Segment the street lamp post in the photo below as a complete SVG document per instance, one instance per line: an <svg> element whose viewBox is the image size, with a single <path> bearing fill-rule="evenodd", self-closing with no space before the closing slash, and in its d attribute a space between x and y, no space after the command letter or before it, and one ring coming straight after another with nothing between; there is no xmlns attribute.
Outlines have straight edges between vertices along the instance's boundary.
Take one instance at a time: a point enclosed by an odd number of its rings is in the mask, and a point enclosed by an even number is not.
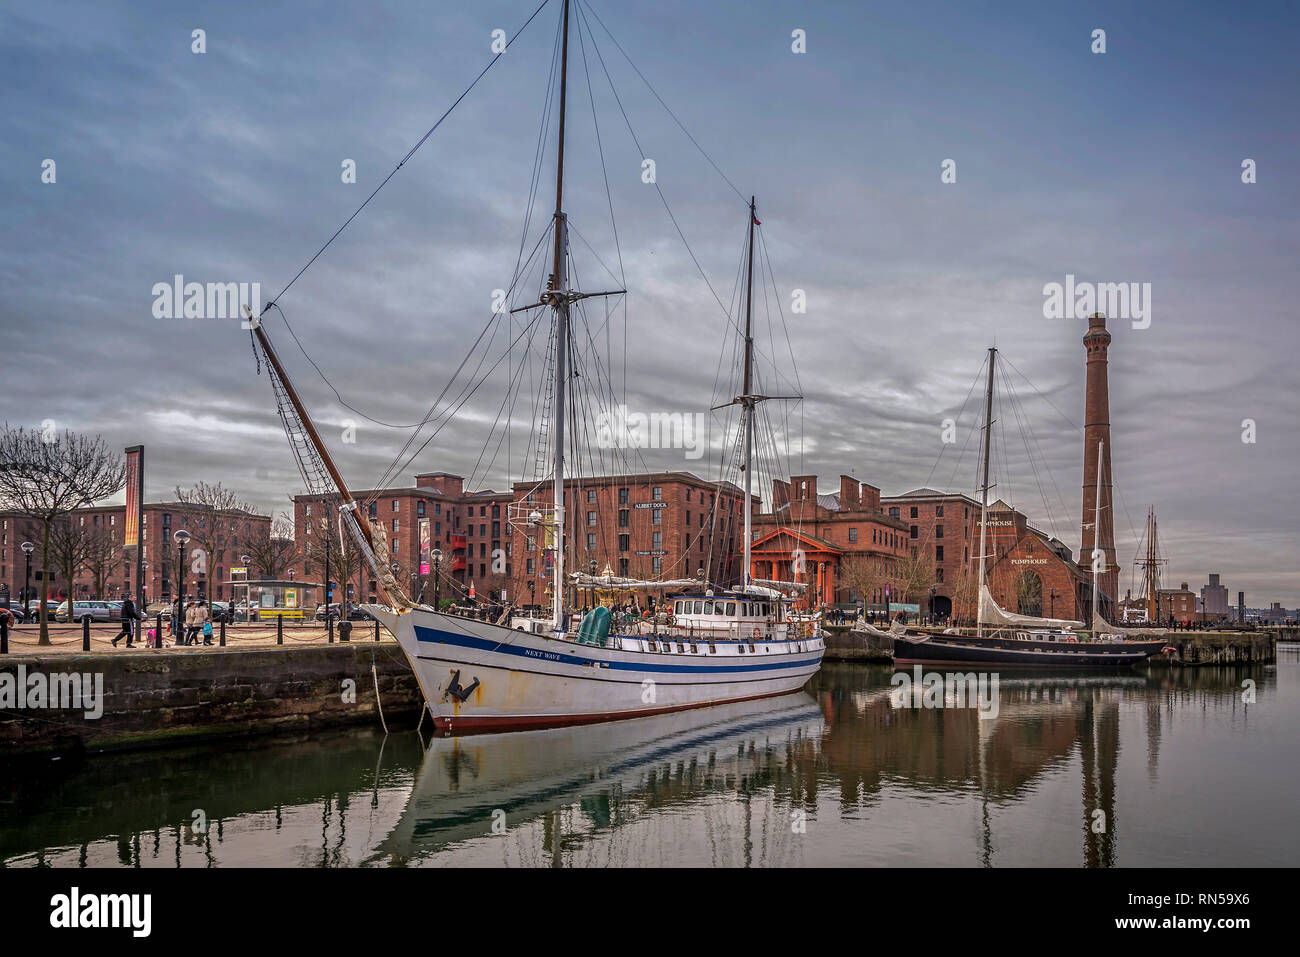
<svg viewBox="0 0 1300 957"><path fill-rule="evenodd" d="M440 569L440 565L443 558L443 554L440 549L435 547L431 554L434 570L434 609L439 611Z"/></svg>
<svg viewBox="0 0 1300 957"><path fill-rule="evenodd" d="M324 543L324 569L325 591L325 618L328 626L330 616L331 591L330 586L330 527L327 519L323 518L321 523Z"/></svg>
<svg viewBox="0 0 1300 957"><path fill-rule="evenodd" d="M178 546L176 584L176 613L173 617L174 624L173 633L178 644L180 642L184 621L184 567L185 547L191 537L187 530L181 529L175 532L173 537Z"/></svg>
<svg viewBox="0 0 1300 957"><path fill-rule="evenodd" d="M25 583L23 594L23 608L24 618L26 618L30 599L31 563L31 557L35 547L33 543L29 541L22 542L21 548L25 555L26 564Z"/></svg>

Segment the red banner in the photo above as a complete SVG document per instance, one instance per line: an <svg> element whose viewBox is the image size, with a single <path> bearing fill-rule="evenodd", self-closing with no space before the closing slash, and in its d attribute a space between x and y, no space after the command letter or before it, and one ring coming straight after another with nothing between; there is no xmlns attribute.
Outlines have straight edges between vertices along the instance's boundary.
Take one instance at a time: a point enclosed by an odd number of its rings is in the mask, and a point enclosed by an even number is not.
<svg viewBox="0 0 1300 957"><path fill-rule="evenodd" d="M126 496L125 523L123 548L134 548L140 544L140 517L142 478L142 447L127 448L125 457L126 477Z"/></svg>

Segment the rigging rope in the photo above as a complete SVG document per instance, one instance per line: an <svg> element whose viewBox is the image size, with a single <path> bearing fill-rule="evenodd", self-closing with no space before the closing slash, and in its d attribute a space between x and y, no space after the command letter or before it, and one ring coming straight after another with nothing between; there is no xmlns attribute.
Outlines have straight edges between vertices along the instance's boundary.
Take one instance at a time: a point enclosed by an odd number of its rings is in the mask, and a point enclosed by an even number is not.
<svg viewBox="0 0 1300 957"><path fill-rule="evenodd" d="M411 148L375 189L295 275L289 282L266 306L272 305L284 295L332 243L363 210L378 193L414 155L505 53L509 46L528 26L550 0L543 0L523 24L519 27L501 51L493 56L474 79L437 120Z"/></svg>

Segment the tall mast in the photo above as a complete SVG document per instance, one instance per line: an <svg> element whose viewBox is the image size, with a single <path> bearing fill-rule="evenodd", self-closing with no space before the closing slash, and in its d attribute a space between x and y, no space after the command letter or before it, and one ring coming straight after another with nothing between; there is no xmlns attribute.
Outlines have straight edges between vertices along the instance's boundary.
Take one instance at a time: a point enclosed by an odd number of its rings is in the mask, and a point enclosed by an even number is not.
<svg viewBox="0 0 1300 957"><path fill-rule="evenodd" d="M1098 626L1099 592L1099 581L1100 573L1098 567L1098 561L1104 562L1104 551L1098 546L1101 516L1101 484L1099 479L1095 505L1094 528L1094 547L1091 558L1092 562L1093 580L1091 610L1091 624L1095 635ZM1103 458L1104 442L1098 442L1098 477L1103 474L1101 470Z"/></svg>
<svg viewBox="0 0 1300 957"><path fill-rule="evenodd" d="M566 254L567 242L567 220L562 208L567 82L567 56L570 3L566 0L564 4L555 207L554 220L554 249L550 300L556 319L555 381L553 419L555 430L553 452L554 490L554 569L552 604L553 627L558 631L563 626L565 505L564 455L567 370L566 365L569 310L569 297Z"/></svg>
<svg viewBox="0 0 1300 957"><path fill-rule="evenodd" d="M989 367L986 394L986 407L983 458L983 477L981 489L981 512L978 587L976 604L977 622L977 636L982 637L983 629L982 614L982 599L985 581L985 560L987 529L987 516L992 416L992 408L994 381L994 367L997 349L992 346L989 350Z"/></svg>
<svg viewBox="0 0 1300 957"><path fill-rule="evenodd" d="M1146 537L1147 541L1146 557L1142 563L1144 567L1144 583L1145 601L1148 620L1154 622L1160 621L1159 603L1159 567L1160 561L1157 540L1157 524L1153 506L1149 506Z"/></svg>
<svg viewBox="0 0 1300 957"><path fill-rule="evenodd" d="M368 520L361 509L355 507L355 500L347 487L328 450L321 439L309 415L297 394L274 349L259 322L251 323L253 333L275 375L279 380L309 440L320 458L321 462L338 490L344 505L353 506L353 514L368 543L374 541ZM388 594L389 590L384 585L384 576L382 570L376 569L379 588ZM325 586L328 592L328 567ZM327 526L327 535L331 532Z"/></svg>
<svg viewBox="0 0 1300 957"><path fill-rule="evenodd" d="M756 221L756 210L755 197L751 196L748 244L744 366L742 393L742 422L744 453L744 527L742 588L747 588L751 578L751 550L752 544L751 521L753 482L751 472L754 398L752 394L752 296L754 233Z"/></svg>

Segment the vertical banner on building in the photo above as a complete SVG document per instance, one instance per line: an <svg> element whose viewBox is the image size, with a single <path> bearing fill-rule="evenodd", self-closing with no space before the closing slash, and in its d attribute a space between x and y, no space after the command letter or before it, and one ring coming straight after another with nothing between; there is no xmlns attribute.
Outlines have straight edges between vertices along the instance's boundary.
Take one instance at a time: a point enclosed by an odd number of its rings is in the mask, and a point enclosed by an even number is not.
<svg viewBox="0 0 1300 957"><path fill-rule="evenodd" d="M419 520L419 575L426 575L430 574L430 520L425 518Z"/></svg>
<svg viewBox="0 0 1300 957"><path fill-rule="evenodd" d="M145 592L143 576L144 551L141 532L141 519L143 499L143 446L126 447L126 497L124 538L123 543L124 549L135 549L134 595L138 611L143 614Z"/></svg>

